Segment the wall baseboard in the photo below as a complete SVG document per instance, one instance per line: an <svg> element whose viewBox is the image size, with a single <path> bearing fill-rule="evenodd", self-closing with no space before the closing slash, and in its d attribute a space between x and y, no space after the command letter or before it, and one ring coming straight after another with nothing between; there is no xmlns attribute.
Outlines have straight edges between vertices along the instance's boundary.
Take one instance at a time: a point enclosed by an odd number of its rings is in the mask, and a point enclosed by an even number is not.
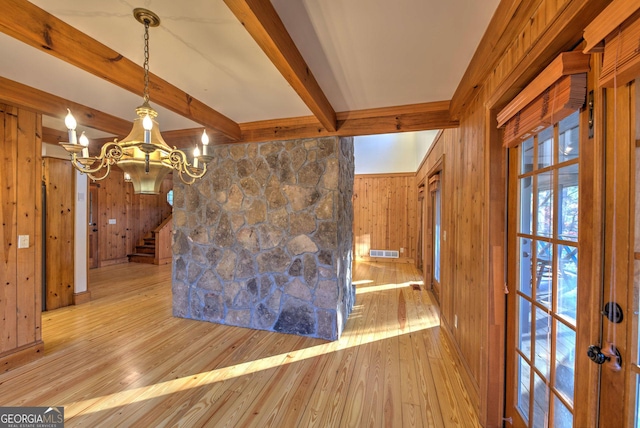
<svg viewBox="0 0 640 428"><path fill-rule="evenodd" d="M128 257L124 257L124 258L113 259L109 260L104 260L99 262L99 267L103 267L112 265L128 263L129 262Z"/></svg>
<svg viewBox="0 0 640 428"><path fill-rule="evenodd" d="M355 259L357 261L378 262L395 263L406 263L415 264L415 259L407 257L391 258L384 258L365 256L356 256Z"/></svg>
<svg viewBox="0 0 640 428"><path fill-rule="evenodd" d="M91 301L91 292L89 291L84 291L86 292L74 293L74 305L79 305L85 303L87 303Z"/></svg>
<svg viewBox="0 0 640 428"><path fill-rule="evenodd" d="M6 372L21 366L39 358L44 355L44 342L40 340L32 344L11 351L6 355L0 357L0 372Z"/></svg>

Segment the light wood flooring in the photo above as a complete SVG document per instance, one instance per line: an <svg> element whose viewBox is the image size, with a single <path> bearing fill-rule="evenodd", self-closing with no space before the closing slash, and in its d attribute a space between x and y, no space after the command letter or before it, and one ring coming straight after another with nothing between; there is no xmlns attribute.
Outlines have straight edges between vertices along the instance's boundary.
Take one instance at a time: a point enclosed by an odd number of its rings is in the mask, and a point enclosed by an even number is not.
<svg viewBox="0 0 640 428"><path fill-rule="evenodd" d="M333 342L213 324L171 317L171 267L130 263L91 270L92 302L43 313L43 337L46 355L37 361L0 375L0 406L65 406L65 427L149 427L170 426L193 427L419 427L480 426L465 389L447 336L440 332L438 311L428 291L415 289L421 277L412 265L362 262L353 267L357 293L356 304L341 339Z"/></svg>

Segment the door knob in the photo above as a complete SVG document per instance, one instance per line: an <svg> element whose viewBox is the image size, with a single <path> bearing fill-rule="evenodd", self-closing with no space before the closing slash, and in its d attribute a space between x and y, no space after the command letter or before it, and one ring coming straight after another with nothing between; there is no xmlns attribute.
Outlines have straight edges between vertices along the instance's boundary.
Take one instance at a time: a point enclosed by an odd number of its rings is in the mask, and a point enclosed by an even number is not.
<svg viewBox="0 0 640 428"><path fill-rule="evenodd" d="M602 353L601 349L599 346L595 345L590 345L587 351L587 354L590 359L595 363L600 365L605 363L605 362L610 360L610 358Z"/></svg>
<svg viewBox="0 0 640 428"><path fill-rule="evenodd" d="M612 371L617 371L621 370L622 358L620 353L618 349L611 343L609 343L608 346L603 349L596 345L590 345L587 351L587 354L590 359L597 364L601 365L606 363Z"/></svg>

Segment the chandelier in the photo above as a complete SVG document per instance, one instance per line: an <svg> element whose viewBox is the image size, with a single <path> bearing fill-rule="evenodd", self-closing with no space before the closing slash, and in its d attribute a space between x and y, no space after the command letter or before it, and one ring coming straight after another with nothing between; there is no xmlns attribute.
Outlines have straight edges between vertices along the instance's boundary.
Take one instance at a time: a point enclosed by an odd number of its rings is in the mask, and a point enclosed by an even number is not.
<svg viewBox="0 0 640 428"><path fill-rule="evenodd" d="M190 185L203 176L207 170L207 164L213 157L209 155L208 138L205 129L202 136L202 154L197 146L194 150L192 165L186 154L175 147L171 148L163 139L156 121L157 113L149 104L149 27L157 27L160 23L160 18L154 13L144 8L136 8L133 12L135 19L144 25L144 83L143 104L136 109L137 118L133 122L133 126L128 136L121 141L116 139L103 145L98 156L89 157L88 148L89 140L83 133L77 138L76 129L77 123L69 109L65 121L69 136L69 143L60 143L71 155L71 162L76 169L88 175L93 181L104 180L109 174L113 165L117 165L124 172L126 180L133 184L135 194L158 194L163 180L169 172L175 171L184 184Z"/></svg>

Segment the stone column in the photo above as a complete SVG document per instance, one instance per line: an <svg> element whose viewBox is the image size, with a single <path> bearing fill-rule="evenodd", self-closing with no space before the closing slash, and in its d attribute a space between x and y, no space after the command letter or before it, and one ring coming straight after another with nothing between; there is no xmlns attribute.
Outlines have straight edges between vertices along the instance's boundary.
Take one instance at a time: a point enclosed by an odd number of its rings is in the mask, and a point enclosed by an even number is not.
<svg viewBox="0 0 640 428"><path fill-rule="evenodd" d="M335 340L340 336L355 300L355 291L351 283L354 160L352 138L326 138L218 146L206 176L189 187L176 178L174 182L173 309L175 316L232 325Z"/></svg>

